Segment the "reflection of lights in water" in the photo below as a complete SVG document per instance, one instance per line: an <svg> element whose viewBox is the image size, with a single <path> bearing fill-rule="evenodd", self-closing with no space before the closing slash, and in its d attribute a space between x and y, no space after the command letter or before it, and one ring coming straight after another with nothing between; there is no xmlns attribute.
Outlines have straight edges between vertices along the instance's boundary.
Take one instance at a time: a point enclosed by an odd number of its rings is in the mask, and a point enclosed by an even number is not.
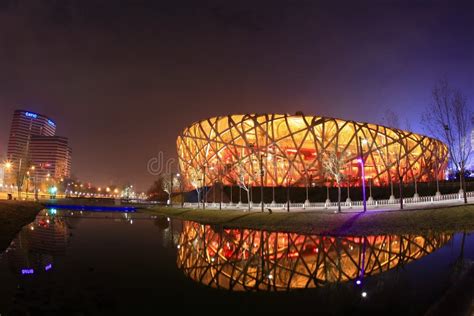
<svg viewBox="0 0 474 316"><path fill-rule="evenodd" d="M21 274L23 275L34 274L34 269L21 269Z"/></svg>
<svg viewBox="0 0 474 316"><path fill-rule="evenodd" d="M361 296L364 298L368 297L367 296L367 291L366 293L365 291L361 293Z"/></svg>

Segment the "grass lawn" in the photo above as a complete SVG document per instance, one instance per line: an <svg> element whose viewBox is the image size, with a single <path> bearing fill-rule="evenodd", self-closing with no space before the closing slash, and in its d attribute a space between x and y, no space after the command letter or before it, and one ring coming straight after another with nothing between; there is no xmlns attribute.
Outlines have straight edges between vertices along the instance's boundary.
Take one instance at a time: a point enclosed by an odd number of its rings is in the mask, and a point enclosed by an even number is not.
<svg viewBox="0 0 474 316"><path fill-rule="evenodd" d="M40 203L30 202L6 201L0 201L0 252L4 251L11 241L23 226L33 221L40 210L44 208Z"/></svg>
<svg viewBox="0 0 474 316"><path fill-rule="evenodd" d="M459 206L429 209L383 212L353 213L346 213L338 214L314 211L310 212L278 213L273 214L256 212L247 213L242 211L216 210L200 210L158 207L140 210L148 214L163 215L179 219L196 221L205 224L216 224L231 228L239 227L290 232L337 235L401 234L414 234L432 231L441 232L474 231L474 205Z"/></svg>

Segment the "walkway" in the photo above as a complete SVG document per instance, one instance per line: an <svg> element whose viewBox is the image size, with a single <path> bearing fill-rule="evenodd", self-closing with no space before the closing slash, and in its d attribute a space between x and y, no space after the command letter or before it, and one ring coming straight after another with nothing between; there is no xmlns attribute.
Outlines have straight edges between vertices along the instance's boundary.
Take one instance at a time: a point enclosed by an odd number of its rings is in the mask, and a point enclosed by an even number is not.
<svg viewBox="0 0 474 316"><path fill-rule="evenodd" d="M455 193L451 194L441 195L440 197L428 196L416 198L408 198L404 199L404 210L428 209L464 205L462 195ZM337 202L329 203L310 203L305 205L304 203L290 203L290 212L306 212L310 211L327 212L337 212ZM367 212L396 211L400 210L400 204L399 199L390 200L375 200L371 203L367 201ZM363 211L362 201L354 201L347 205L345 201L340 204L343 213L355 213ZM265 204L264 208L267 213L269 208L274 212L287 212L287 203L276 203L274 204ZM222 209L229 210L244 211L248 211L248 206L245 202L239 205L236 204L222 203ZM474 192L467 192L468 204L474 204ZM219 203L206 203L206 209L219 209ZM261 211L261 205L255 202L251 208L251 212L256 212ZM198 208L198 203L185 203L184 207ZM199 208L202 208L202 204L199 204Z"/></svg>

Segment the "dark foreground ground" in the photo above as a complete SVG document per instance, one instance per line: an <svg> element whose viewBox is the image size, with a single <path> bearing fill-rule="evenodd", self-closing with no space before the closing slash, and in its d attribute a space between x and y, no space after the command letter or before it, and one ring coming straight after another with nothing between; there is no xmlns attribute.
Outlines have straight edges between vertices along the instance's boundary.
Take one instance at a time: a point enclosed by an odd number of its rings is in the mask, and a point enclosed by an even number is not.
<svg viewBox="0 0 474 316"><path fill-rule="evenodd" d="M311 234L346 235L397 234L419 233L429 231L449 232L474 231L474 205L448 207L432 209L380 212L354 213L345 213L337 214L317 211L288 213L268 213L235 211L229 210L201 210L161 207L139 210L150 214L163 215L176 218L195 221L207 224L215 224L227 227L242 227L278 231L287 231Z"/></svg>
<svg viewBox="0 0 474 316"><path fill-rule="evenodd" d="M44 207L40 203L30 202L6 201L0 201L0 253L8 246L11 241L23 226L33 221L38 212Z"/></svg>

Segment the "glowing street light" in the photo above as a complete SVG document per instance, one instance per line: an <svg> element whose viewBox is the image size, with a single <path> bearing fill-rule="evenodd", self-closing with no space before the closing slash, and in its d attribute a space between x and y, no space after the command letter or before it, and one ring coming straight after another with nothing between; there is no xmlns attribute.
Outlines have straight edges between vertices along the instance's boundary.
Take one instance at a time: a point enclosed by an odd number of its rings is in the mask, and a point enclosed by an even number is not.
<svg viewBox="0 0 474 316"><path fill-rule="evenodd" d="M12 163L10 161L6 161L4 164L4 166L6 170L10 170L12 167Z"/></svg>

